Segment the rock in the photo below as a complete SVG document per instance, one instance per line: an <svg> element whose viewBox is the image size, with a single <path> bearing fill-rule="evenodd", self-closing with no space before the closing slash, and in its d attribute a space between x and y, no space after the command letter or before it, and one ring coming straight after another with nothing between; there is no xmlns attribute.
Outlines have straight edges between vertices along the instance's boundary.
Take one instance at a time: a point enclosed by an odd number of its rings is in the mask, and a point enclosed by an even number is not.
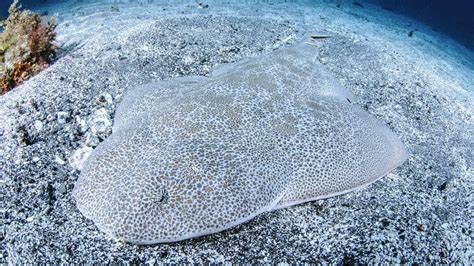
<svg viewBox="0 0 474 266"><path fill-rule="evenodd" d="M59 186L58 191L60 194L65 194L67 190L66 189L66 185L63 183Z"/></svg>
<svg viewBox="0 0 474 266"><path fill-rule="evenodd" d="M37 131L42 131L44 126L43 124L44 123L38 120L36 122L35 120L34 126Z"/></svg>
<svg viewBox="0 0 474 266"><path fill-rule="evenodd" d="M65 112L58 112L57 115L57 120L59 124L64 124L68 121L69 117L69 113Z"/></svg>
<svg viewBox="0 0 474 266"><path fill-rule="evenodd" d="M112 104L113 100L112 96L108 93L105 93L101 94L101 95L97 97L96 102L96 103L100 104L98 103L105 103Z"/></svg>
<svg viewBox="0 0 474 266"><path fill-rule="evenodd" d="M55 160L58 164L63 165L65 164L65 161L58 155L56 155L55 158Z"/></svg>
<svg viewBox="0 0 474 266"><path fill-rule="evenodd" d="M46 118L47 121L50 122L54 121L55 120L55 116L52 114L48 114Z"/></svg>
<svg viewBox="0 0 474 266"><path fill-rule="evenodd" d="M68 160L70 165L73 169L81 170L83 166L85 161L86 161L93 149L93 148L87 146L76 150L69 158Z"/></svg>
<svg viewBox="0 0 474 266"><path fill-rule="evenodd" d="M103 96L105 100L108 104L112 104L113 103L113 99L111 95L109 93L105 93L104 95L103 93Z"/></svg>
<svg viewBox="0 0 474 266"><path fill-rule="evenodd" d="M92 133L89 133L88 135L87 133L85 145L89 147L96 147L100 142L100 141L97 135Z"/></svg>
<svg viewBox="0 0 474 266"><path fill-rule="evenodd" d="M77 116L75 116L76 123L80 126L80 131L81 133L85 133L87 131L88 127L86 120L81 118L78 114Z"/></svg>
<svg viewBox="0 0 474 266"><path fill-rule="evenodd" d="M96 134L105 132L109 129L111 129L112 123L110 119L110 117L106 109L104 108L100 108L94 112L94 115L92 123L92 133Z"/></svg>

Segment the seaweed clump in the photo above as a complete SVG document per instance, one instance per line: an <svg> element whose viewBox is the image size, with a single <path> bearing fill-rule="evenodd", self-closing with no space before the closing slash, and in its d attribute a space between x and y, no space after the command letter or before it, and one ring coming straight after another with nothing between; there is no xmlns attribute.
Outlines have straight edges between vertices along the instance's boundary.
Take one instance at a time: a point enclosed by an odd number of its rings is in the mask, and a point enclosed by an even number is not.
<svg viewBox="0 0 474 266"><path fill-rule="evenodd" d="M48 20L34 12L27 10L20 10L18 6L18 0L15 0L9 8L9 15L7 19L0 24L3 29L0 38L0 95L5 93L46 68L47 68L54 58L59 47L54 42L56 35L55 31L57 24L55 20Z"/></svg>

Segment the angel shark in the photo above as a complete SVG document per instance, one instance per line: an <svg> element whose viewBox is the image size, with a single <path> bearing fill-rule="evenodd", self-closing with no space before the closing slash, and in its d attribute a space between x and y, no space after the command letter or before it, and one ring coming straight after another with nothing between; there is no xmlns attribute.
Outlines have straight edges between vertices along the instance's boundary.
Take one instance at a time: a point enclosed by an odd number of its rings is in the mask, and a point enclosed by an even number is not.
<svg viewBox="0 0 474 266"><path fill-rule="evenodd" d="M316 59L316 47L306 42L257 57L217 68L210 77L189 77L149 84L131 90L126 94L117 111L112 135L95 149L85 165L73 193L79 210L110 237L137 244L173 242L218 232L247 221L264 212L305 202L341 194L363 187L377 180L402 163L407 158L407 152L397 136L381 123L354 104L354 96L339 83Z"/></svg>

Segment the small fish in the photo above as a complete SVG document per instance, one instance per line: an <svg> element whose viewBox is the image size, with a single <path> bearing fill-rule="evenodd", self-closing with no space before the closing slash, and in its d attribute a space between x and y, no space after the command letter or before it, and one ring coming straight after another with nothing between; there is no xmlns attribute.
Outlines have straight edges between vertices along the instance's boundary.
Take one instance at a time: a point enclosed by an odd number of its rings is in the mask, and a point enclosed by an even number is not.
<svg viewBox="0 0 474 266"><path fill-rule="evenodd" d="M413 37L414 33L414 32L418 31L416 28L415 30L411 30L408 34L409 37Z"/></svg>
<svg viewBox="0 0 474 266"><path fill-rule="evenodd" d="M325 35L311 35L311 37L310 35L311 39L316 40L321 39L325 39L330 38L333 36Z"/></svg>
<svg viewBox="0 0 474 266"><path fill-rule="evenodd" d="M207 4L205 4L201 2L198 3L198 8L203 9L207 8L210 6Z"/></svg>

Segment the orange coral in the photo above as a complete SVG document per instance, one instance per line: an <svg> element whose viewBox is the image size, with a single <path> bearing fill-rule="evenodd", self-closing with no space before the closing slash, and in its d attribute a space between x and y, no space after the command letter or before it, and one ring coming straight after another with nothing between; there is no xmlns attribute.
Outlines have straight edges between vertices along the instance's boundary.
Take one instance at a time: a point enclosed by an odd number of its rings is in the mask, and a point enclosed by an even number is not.
<svg viewBox="0 0 474 266"><path fill-rule="evenodd" d="M26 10L20 12L18 8L18 0L15 0L9 9L9 16L3 26L5 29L1 36L0 43L0 94L4 94L9 90L18 85L47 67L55 57L58 47L54 44L56 24L54 21L48 21L37 14L30 11Z"/></svg>

